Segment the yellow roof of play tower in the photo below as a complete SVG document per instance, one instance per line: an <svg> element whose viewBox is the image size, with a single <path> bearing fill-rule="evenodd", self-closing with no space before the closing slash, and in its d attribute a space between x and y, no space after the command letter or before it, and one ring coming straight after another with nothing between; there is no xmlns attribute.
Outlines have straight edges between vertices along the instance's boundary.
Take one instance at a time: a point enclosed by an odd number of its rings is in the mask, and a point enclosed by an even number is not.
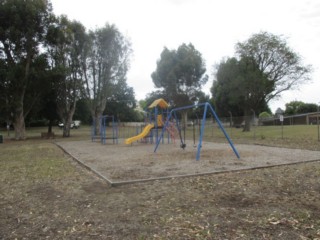
<svg viewBox="0 0 320 240"><path fill-rule="evenodd" d="M165 109L169 107L168 103L163 99L161 98L156 100L147 108L153 108L158 106L162 109Z"/></svg>

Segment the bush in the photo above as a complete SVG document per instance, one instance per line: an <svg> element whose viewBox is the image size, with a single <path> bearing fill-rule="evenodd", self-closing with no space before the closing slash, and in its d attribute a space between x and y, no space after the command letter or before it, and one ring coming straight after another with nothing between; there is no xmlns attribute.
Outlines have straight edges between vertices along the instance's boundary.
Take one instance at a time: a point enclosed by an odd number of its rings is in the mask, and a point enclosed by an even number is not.
<svg viewBox="0 0 320 240"><path fill-rule="evenodd" d="M259 114L259 118L268 118L273 116L269 113L267 112L263 112Z"/></svg>

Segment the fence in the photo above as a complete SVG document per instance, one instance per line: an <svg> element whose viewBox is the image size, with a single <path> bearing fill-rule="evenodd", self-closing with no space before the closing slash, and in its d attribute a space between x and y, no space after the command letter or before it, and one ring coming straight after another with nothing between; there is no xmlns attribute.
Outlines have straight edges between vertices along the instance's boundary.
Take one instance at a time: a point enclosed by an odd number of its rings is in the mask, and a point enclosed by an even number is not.
<svg viewBox="0 0 320 240"><path fill-rule="evenodd" d="M306 139L312 141L320 141L319 133L320 133L318 121L318 116L320 120L320 114L315 113L311 114L304 114L292 116L285 116L281 119L277 117L259 119L252 116L247 116L250 121L250 131L243 132L246 116L238 117L220 118L221 123L232 140L241 140L243 143L261 140L286 139L299 139L305 141ZM204 130L204 140L221 140L226 139L214 118L207 118ZM140 133L145 125L144 123L130 123L129 125L125 123L119 123L118 137L125 139L136 135ZM189 119L185 129L182 125L181 131L184 131L187 138L191 139L196 138L197 140L200 135L201 119Z"/></svg>
<svg viewBox="0 0 320 240"><path fill-rule="evenodd" d="M266 118L261 119L257 118L253 118L253 116L247 116L250 121L250 131L244 132L243 130L246 117L241 117L219 118L229 136L234 139L255 140L262 139L292 139L290 138L301 139L316 140L320 141L320 132L319 128L320 114L316 113L305 114L290 116ZM211 138L223 138L223 135L214 119L208 119L205 128L206 137ZM199 121L194 121L196 126L196 131L199 132Z"/></svg>

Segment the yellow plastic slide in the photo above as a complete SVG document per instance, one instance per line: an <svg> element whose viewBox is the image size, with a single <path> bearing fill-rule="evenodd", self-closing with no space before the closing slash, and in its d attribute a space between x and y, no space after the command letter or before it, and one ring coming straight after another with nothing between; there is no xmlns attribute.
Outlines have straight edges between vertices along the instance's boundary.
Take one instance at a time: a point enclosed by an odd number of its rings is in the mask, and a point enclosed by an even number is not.
<svg viewBox="0 0 320 240"><path fill-rule="evenodd" d="M125 144L131 144L131 143L141 139L146 136L147 136L150 131L154 126L154 124L148 124L147 126L146 124L146 128L145 126L143 130L139 135L126 139L125 142Z"/></svg>

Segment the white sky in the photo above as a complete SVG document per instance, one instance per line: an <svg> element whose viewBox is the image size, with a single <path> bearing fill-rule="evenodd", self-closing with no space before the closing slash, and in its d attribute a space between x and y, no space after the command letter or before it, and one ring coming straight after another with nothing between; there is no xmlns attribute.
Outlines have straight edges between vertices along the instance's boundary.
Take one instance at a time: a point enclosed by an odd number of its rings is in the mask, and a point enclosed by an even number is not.
<svg viewBox="0 0 320 240"><path fill-rule="evenodd" d="M156 64L164 47L171 49L176 49L183 43L192 43L206 61L207 74L211 77L203 90L208 94L213 81L212 71L214 65L220 62L223 57L232 57L234 53L234 47L236 43L246 40L253 34L261 31L265 31L286 37L289 47L301 55L305 64L311 64L314 70L312 74L312 82L302 86L297 90L284 93L279 100L271 102L270 106L273 112L279 107L285 109L285 103L295 100L311 103L320 103L320 0L198 0L68 0L52 0L53 8L56 15L64 14L68 16L70 20L78 20L88 29L94 29L98 27L103 27L106 23L115 24L120 31L130 39L134 53L128 75L128 84L133 87L138 100L144 99L145 95L155 90L150 74L156 70Z"/></svg>

